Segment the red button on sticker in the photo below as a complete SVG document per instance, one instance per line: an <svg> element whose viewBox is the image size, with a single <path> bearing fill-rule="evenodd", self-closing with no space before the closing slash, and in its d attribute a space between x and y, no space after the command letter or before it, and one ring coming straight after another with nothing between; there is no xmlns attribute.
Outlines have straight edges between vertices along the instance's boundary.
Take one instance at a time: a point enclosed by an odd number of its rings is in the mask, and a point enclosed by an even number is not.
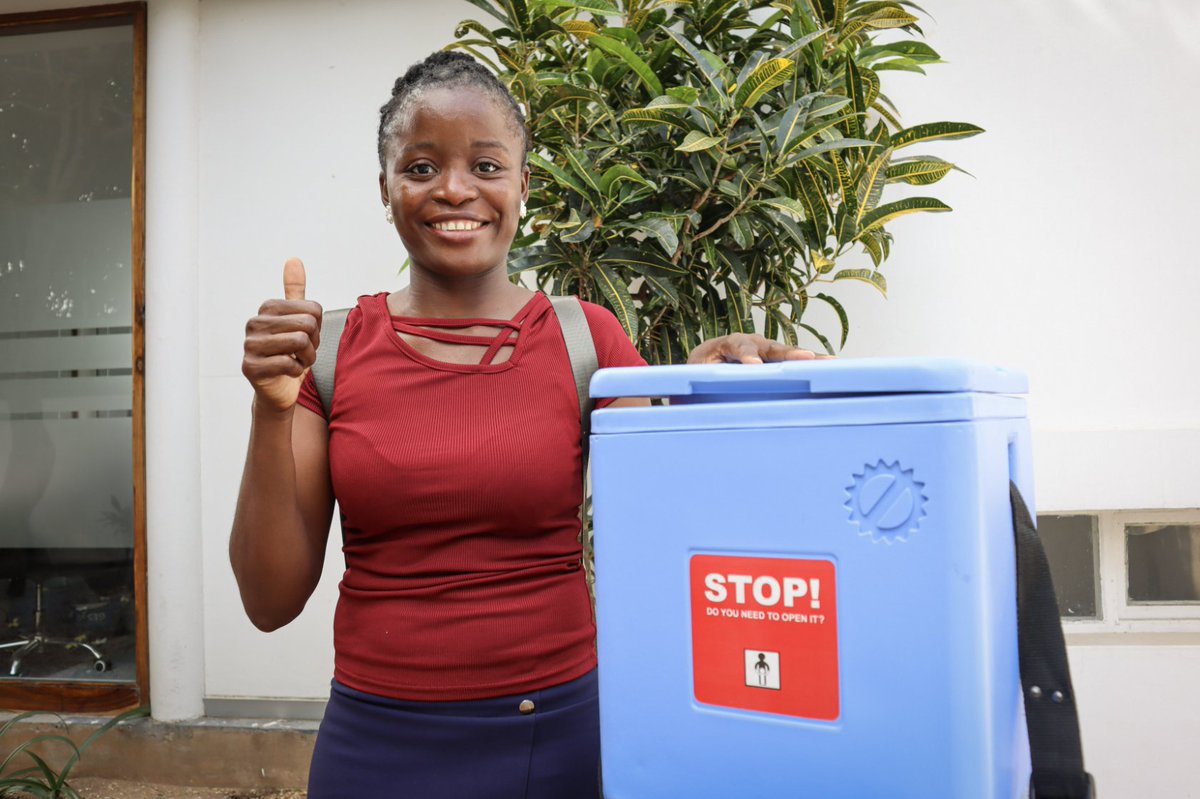
<svg viewBox="0 0 1200 799"><path fill-rule="evenodd" d="M839 701L835 567L831 561L698 555L691 558L691 591L694 687L697 701L708 704L820 720L835 720L839 714Z"/></svg>

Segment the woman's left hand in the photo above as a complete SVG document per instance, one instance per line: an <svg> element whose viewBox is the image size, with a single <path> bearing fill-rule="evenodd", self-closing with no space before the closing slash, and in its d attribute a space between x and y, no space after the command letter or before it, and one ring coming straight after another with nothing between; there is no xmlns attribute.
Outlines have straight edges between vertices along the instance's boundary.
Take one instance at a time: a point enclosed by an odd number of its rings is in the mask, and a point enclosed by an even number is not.
<svg viewBox="0 0 1200 799"><path fill-rule="evenodd" d="M732 363L759 364L766 362L797 361L832 358L833 356L817 354L812 351L775 342L757 334L737 333L706 340L689 353L688 364Z"/></svg>

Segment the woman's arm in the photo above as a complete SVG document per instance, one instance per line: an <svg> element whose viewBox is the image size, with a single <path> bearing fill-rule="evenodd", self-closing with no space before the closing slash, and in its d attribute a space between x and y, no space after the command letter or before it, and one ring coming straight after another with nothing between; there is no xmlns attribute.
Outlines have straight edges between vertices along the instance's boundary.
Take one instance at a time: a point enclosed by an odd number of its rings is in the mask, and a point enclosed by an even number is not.
<svg viewBox="0 0 1200 799"><path fill-rule="evenodd" d="M333 503L328 466L326 421L302 406L285 412L263 410L256 399L249 445L230 541L230 558L246 613L255 626L267 632L280 628L298 616L318 583L324 561Z"/></svg>
<svg viewBox="0 0 1200 799"><path fill-rule="evenodd" d="M295 258L285 265L285 300L268 300L247 326L243 372L255 390L250 441L230 539L230 559L247 615L259 629L270 631L287 624L300 613L319 580L324 559L333 502L328 462L326 421L321 417L296 403L302 379L314 361L319 341L321 306L304 300L304 266Z"/></svg>

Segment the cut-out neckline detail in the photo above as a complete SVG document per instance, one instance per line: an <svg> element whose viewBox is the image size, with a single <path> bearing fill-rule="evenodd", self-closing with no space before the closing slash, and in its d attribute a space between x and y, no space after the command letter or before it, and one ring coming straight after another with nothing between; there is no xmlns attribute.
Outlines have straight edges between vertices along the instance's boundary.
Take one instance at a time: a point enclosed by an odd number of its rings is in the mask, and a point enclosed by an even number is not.
<svg viewBox="0 0 1200 799"><path fill-rule="evenodd" d="M509 366L516 354L523 328L532 317L537 302L542 295L539 291L508 320L481 318L439 318L405 317L388 314L396 340L406 352L431 365L455 370L490 371ZM479 362L461 362L441 360L423 352L404 336L445 344L485 348ZM449 332L473 327L497 328L495 335L480 335ZM512 348L508 358L496 362L496 356L506 347ZM383 305L386 311L386 294Z"/></svg>

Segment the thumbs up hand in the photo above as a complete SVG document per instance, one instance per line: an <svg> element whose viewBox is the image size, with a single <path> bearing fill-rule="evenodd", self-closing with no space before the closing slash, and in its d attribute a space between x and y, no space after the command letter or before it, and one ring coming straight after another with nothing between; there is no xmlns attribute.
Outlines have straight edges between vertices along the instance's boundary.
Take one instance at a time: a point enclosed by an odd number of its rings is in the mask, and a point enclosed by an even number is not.
<svg viewBox="0 0 1200 799"><path fill-rule="evenodd" d="M296 403L303 378L314 362L319 344L322 309L319 304L304 299L306 278L303 262L292 257L285 263L283 273L285 299L270 299L261 305L258 314L247 322L242 371L255 390L256 404L281 412L290 411Z"/></svg>

